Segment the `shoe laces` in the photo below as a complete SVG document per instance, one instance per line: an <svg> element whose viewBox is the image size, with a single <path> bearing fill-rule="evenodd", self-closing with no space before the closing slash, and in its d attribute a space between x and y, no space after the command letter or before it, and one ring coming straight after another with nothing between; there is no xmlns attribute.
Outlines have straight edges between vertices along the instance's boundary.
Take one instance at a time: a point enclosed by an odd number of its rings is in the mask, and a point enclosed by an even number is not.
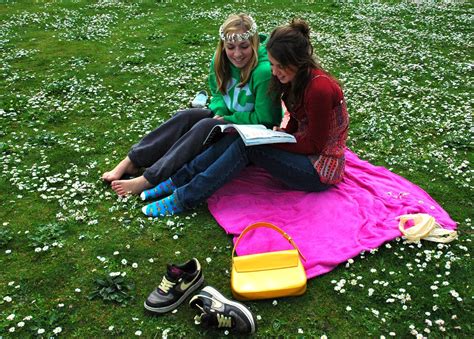
<svg viewBox="0 0 474 339"><path fill-rule="evenodd" d="M159 289L166 293L168 293L171 287L172 288L176 283L170 281L165 277L167 276L163 276L163 278L159 286Z"/></svg>
<svg viewBox="0 0 474 339"><path fill-rule="evenodd" d="M216 325L216 319L217 321L217 327L220 328L224 327L231 328L232 326L232 319L230 316L226 316L219 313L215 313L215 318L213 318L212 314L209 314L205 312L195 316L194 319L196 325L202 324L206 327L210 327L211 326Z"/></svg>
<svg viewBox="0 0 474 339"><path fill-rule="evenodd" d="M232 318L218 313L216 314L218 323L218 328L225 327L226 327L230 328L232 325Z"/></svg>

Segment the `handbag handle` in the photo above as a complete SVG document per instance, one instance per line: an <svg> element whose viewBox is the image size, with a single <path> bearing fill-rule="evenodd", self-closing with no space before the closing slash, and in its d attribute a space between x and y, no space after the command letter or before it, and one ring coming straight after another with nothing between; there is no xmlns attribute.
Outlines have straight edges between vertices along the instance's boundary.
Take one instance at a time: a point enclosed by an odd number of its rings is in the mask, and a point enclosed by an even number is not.
<svg viewBox="0 0 474 339"><path fill-rule="evenodd" d="M238 245L238 244L243 236L250 231L260 227L264 227L272 229L278 232L279 233L288 240L291 245L296 249L299 255L305 261L307 260L306 259L301 252L296 244L291 237L285 232L274 224L266 222L257 222L246 227L242 232L238 238L233 248L232 254L232 258L234 257L235 251Z"/></svg>

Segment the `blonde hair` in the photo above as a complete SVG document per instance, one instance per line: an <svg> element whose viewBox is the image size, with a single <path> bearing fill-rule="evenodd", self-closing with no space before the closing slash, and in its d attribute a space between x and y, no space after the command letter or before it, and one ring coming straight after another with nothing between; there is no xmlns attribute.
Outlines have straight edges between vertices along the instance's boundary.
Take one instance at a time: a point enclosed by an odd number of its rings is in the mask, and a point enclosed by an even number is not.
<svg viewBox="0 0 474 339"><path fill-rule="evenodd" d="M218 90L222 93L225 93L227 84L231 78L230 62L225 52L225 41L220 38L216 50L214 64L214 69L216 76ZM252 18L246 14L241 13L239 14L233 14L228 17L221 27L222 32L225 36L234 34L241 29L244 33L252 29L255 24ZM259 38L258 34L254 34L248 39L253 53L251 58L247 64L240 72L240 82L238 86L243 86L249 81L252 70L258 64L258 58Z"/></svg>

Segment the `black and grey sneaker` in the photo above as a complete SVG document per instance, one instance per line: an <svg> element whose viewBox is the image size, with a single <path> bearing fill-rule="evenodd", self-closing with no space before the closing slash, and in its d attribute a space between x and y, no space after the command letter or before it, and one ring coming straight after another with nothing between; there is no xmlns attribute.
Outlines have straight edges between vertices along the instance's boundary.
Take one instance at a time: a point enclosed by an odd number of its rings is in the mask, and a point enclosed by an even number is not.
<svg viewBox="0 0 474 339"><path fill-rule="evenodd" d="M188 296L202 285L204 279L199 262L195 257L182 265L168 264L167 267L167 272L157 289L150 294L144 304L145 309L157 313L163 313L171 311L177 308Z"/></svg>
<svg viewBox="0 0 474 339"><path fill-rule="evenodd" d="M191 307L197 310L200 314L195 317L196 321L206 328L210 327L227 328L234 332L251 334L256 332L256 323L255 318L249 309L239 302L232 301L226 298L219 292L211 286L206 286L197 294L192 297L189 303Z"/></svg>

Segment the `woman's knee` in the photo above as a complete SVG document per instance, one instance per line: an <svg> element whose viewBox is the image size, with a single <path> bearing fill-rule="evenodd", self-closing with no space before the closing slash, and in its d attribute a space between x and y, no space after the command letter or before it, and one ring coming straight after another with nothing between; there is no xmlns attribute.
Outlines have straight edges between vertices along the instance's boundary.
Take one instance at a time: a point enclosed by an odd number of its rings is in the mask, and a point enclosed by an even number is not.
<svg viewBox="0 0 474 339"><path fill-rule="evenodd" d="M213 128L213 127L222 123L215 119L211 118L202 118L204 119L200 119L193 127L193 128L200 129L205 129L205 130L209 129L209 130Z"/></svg>
<svg viewBox="0 0 474 339"><path fill-rule="evenodd" d="M232 134L227 134L215 142L216 147L219 147L223 149L226 149L230 147L235 147L241 151L245 147L241 141L241 139L238 135Z"/></svg>
<svg viewBox="0 0 474 339"><path fill-rule="evenodd" d="M234 142L237 146L242 152L248 153L249 149L250 149L254 146L250 147L246 146L241 137L237 135L234 135L235 142L234 140Z"/></svg>
<svg viewBox="0 0 474 339"><path fill-rule="evenodd" d="M172 118L181 120L185 123L195 123L200 121L200 120L212 117L212 113L211 111L207 109L191 108L192 109L187 109L178 111L174 114Z"/></svg>

